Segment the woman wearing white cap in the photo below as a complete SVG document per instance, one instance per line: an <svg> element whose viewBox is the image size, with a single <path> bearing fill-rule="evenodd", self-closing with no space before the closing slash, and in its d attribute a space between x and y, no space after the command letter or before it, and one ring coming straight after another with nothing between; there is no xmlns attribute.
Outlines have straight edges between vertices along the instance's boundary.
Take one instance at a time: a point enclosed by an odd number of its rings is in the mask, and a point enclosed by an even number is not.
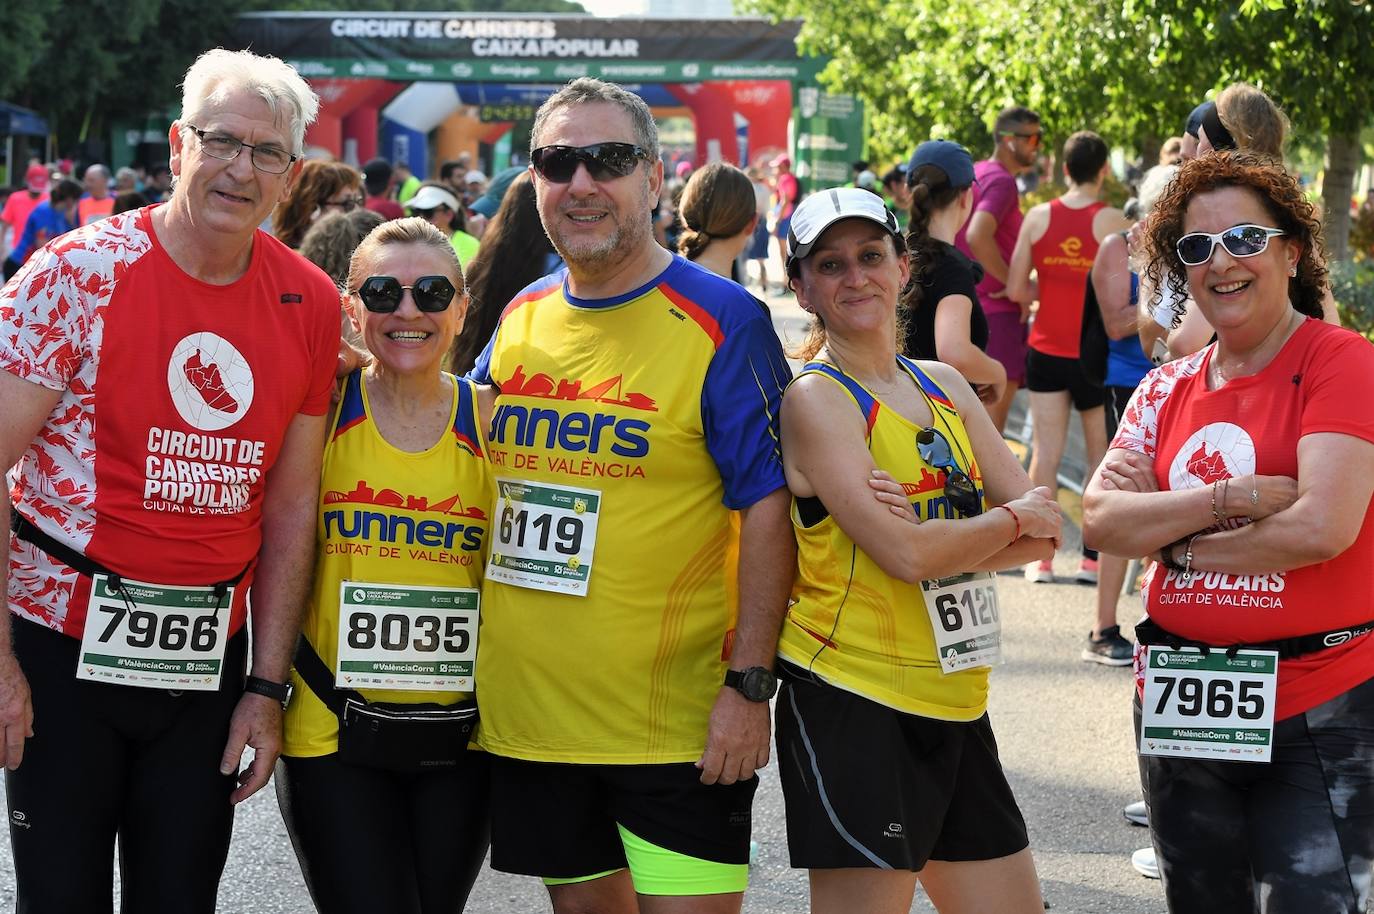
<svg viewBox="0 0 1374 914"><path fill-rule="evenodd" d="M940 910L1040 912L1041 900L1024 822L1000 766L986 711L988 668L1000 651L1000 621L992 572L1051 555L1060 532L1060 512L1047 489L1034 489L963 377L943 363L911 361L897 354L895 310L910 270L896 219L877 196L858 188L842 188L812 195L795 211L788 240L788 276L800 304L816 318L800 356L810 360L784 396L781 420L782 449L798 543L798 571L781 638L777 736L792 866L809 868L813 912L906 912L918 879Z"/></svg>
<svg viewBox="0 0 1374 914"><path fill-rule="evenodd" d="M436 182L425 182L406 204L412 214L423 218L441 230L450 239L461 266L466 269L478 252L480 243L478 239L465 231L466 226L464 209L451 190Z"/></svg>

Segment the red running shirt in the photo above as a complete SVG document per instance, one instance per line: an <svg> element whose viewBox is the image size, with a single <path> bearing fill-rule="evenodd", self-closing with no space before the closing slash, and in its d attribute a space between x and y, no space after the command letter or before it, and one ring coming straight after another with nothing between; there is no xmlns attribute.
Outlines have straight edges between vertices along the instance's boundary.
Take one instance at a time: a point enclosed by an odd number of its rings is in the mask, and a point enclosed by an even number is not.
<svg viewBox="0 0 1374 914"><path fill-rule="evenodd" d="M237 281L224 287L201 283L180 270L161 247L150 225L151 207L78 228L38 251L0 293L0 370L63 394L59 404L9 477L11 504L49 535L130 579L167 584L207 584L235 577L258 555L264 478L278 455L287 426L298 413L321 415L329 406L338 352L339 294L325 274L260 230L255 236L249 270ZM10 536L8 598L11 611L77 638L82 635L91 580ZM237 589L231 622L234 631L243 623L249 578Z"/></svg>
<svg viewBox="0 0 1374 914"><path fill-rule="evenodd" d="M1374 442L1374 345L1349 331L1309 318L1265 369L1253 376L1235 379L1216 391L1206 390L1206 369L1216 345L1153 370L1136 389L1111 447L1136 451L1152 458L1160 490L1196 488L1254 473L1298 477L1297 445L1301 436L1318 433L1338 433ZM1204 573L1184 587L1178 574L1155 564L1144 592L1147 614L1167 631L1212 644L1254 643L1338 629L1374 619L1374 514L1369 509L1354 545L1332 560L1279 573L1248 575ZM1374 670L1374 634L1279 666L1276 718L1281 719L1306 711L1369 679Z"/></svg>
<svg viewBox="0 0 1374 914"><path fill-rule="evenodd" d="M1041 353L1062 358L1078 358L1086 283L1099 247L1093 231L1094 216L1106 205L1100 201L1079 209L1072 209L1057 199L1050 202L1049 225L1044 235L1031 247L1033 264L1038 275L1039 307L1030 326L1028 344Z"/></svg>

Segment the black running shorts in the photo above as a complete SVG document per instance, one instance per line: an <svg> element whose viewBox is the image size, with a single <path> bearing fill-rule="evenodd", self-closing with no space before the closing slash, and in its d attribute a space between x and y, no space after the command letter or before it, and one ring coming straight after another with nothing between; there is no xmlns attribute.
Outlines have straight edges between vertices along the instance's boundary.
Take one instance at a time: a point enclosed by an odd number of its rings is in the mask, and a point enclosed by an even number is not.
<svg viewBox="0 0 1374 914"><path fill-rule="evenodd" d="M752 798L758 784L757 776L731 785L703 785L700 771L690 762L655 765L602 765L535 762L496 756L492 760L492 867L497 870L556 879L574 879L627 867L625 849L617 824L647 842L681 855L737 866L748 863Z"/></svg>
<svg viewBox="0 0 1374 914"><path fill-rule="evenodd" d="M784 680L777 702L777 740L791 864L794 868L878 868L920 871L928 860L956 862L996 859L1016 853L1028 847L1027 828L998 760L997 747L987 715L968 723L948 722L908 714L816 680L794 666L784 665Z"/></svg>
<svg viewBox="0 0 1374 914"><path fill-rule="evenodd" d="M1033 392L1052 392L1067 391L1070 395L1074 408L1081 412L1100 407L1104 404L1105 396L1103 388L1092 384L1088 379L1078 359L1051 356L1029 347L1026 359L1026 388Z"/></svg>

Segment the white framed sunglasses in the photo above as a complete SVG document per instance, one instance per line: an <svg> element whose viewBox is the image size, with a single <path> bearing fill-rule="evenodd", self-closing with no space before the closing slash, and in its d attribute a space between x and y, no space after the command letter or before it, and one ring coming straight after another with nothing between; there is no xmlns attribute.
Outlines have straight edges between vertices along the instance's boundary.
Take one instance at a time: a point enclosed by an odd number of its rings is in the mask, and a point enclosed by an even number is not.
<svg viewBox="0 0 1374 914"><path fill-rule="evenodd" d="M1176 245L1176 251L1181 262L1186 266L1197 266L1208 262L1213 256L1216 246L1219 242L1231 256L1238 258L1253 257L1266 251L1270 237L1286 235L1284 230L1252 224L1241 224L1217 233L1194 232L1181 236Z"/></svg>

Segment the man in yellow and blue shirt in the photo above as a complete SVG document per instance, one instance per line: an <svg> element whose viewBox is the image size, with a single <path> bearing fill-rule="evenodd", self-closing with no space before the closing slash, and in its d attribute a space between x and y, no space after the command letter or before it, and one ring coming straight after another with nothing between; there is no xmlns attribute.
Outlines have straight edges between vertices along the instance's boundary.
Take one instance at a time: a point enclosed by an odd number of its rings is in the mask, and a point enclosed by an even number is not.
<svg viewBox="0 0 1374 914"><path fill-rule="evenodd" d="M789 373L767 313L744 289L663 250L653 240L650 212L663 180L655 123L642 100L611 84L579 78L544 104L533 127L531 165L542 223L568 268L534 284L511 301L471 377L499 389L489 443L497 485L479 645L480 745L493 755L493 866L544 877L556 911L628 907L639 896L693 896L693 911L739 912L746 880L754 771L767 763L773 654L788 592L794 546L776 435L777 407Z"/></svg>

